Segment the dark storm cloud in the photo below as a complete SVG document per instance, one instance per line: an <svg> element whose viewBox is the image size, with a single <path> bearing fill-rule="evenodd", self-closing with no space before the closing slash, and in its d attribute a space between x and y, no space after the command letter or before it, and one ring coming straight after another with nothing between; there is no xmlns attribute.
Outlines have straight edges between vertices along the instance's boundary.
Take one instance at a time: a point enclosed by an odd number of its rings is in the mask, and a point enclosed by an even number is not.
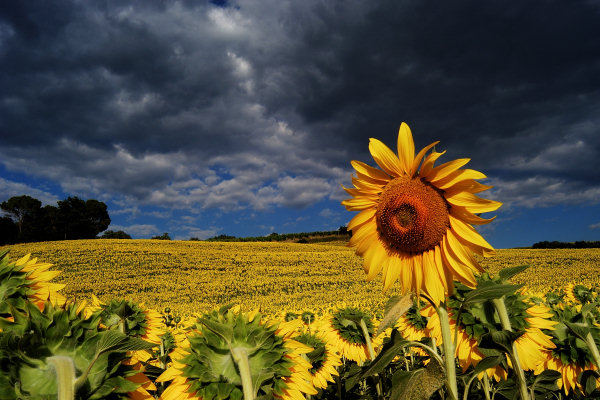
<svg viewBox="0 0 600 400"><path fill-rule="evenodd" d="M371 162L367 151L368 137L377 137L393 147L400 122L410 123L418 148L439 139L448 159L471 156L473 168L484 169L496 186L495 196L503 201L532 207L523 197L524 189L537 205L597 201L600 142L600 40L600 17L598 3L550 1L523 3L465 1L435 4L417 1L285 2L246 1L209 3L98 2L13 2L0 5L0 107L1 159L7 168L58 181L70 193L116 196L168 207L264 208L273 205L303 207L325 198L340 198L339 181L349 183L349 159Z"/></svg>

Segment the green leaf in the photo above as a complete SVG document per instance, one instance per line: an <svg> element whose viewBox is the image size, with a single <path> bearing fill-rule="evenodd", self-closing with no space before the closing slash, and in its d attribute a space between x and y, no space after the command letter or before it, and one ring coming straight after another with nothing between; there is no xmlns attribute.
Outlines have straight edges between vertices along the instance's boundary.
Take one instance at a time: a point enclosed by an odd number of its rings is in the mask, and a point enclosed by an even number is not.
<svg viewBox="0 0 600 400"><path fill-rule="evenodd" d="M505 268L499 271L498 275L501 280L505 281L511 278L519 273L524 271L530 267L529 265L520 265L522 266L518 266Z"/></svg>
<svg viewBox="0 0 600 400"><path fill-rule="evenodd" d="M379 325L378 330L375 336L376 338L378 336L389 327L393 327L401 316L405 314L410 308L413 304L412 294L408 294L402 297L398 296L394 296L390 298L386 304L385 309L384 317Z"/></svg>
<svg viewBox="0 0 600 400"><path fill-rule="evenodd" d="M392 388L390 400L426 400L430 399L432 395L444 385L445 379L445 375L442 366L436 360L432 360L427 367L408 372L400 370L397 370L392 377Z"/></svg>
<svg viewBox="0 0 600 400"><path fill-rule="evenodd" d="M585 324L581 323L573 323L565 321L564 322L564 323L569 329L571 331L578 337L585 342L586 340L587 335L591 332L589 327Z"/></svg>
<svg viewBox="0 0 600 400"><path fill-rule="evenodd" d="M221 338L227 343L231 344L233 337L233 327L229 325L218 322L211 319L203 318L199 318L198 321L203 324L206 328Z"/></svg>
<svg viewBox="0 0 600 400"><path fill-rule="evenodd" d="M600 374L598 371L590 370L586 370L581 373L578 379L579 379L581 384L584 389L584 393L587 397L596 389L596 379L600 378Z"/></svg>
<svg viewBox="0 0 600 400"><path fill-rule="evenodd" d="M544 370L541 374L537 375L532 385L531 384L531 389L539 393L544 394L549 392L553 392L558 390L557 381L562 376L560 372L553 370Z"/></svg>
<svg viewBox="0 0 600 400"><path fill-rule="evenodd" d="M495 331L482 335L479 342L478 347L499 350L508 353L512 353L512 344L520 335L519 333L511 331L505 330L500 331Z"/></svg>
<svg viewBox="0 0 600 400"><path fill-rule="evenodd" d="M397 355L401 354L401 350L411 343L403 338L398 330L394 330L389 341L385 343L376 357L360 375L360 379L381 373Z"/></svg>
<svg viewBox="0 0 600 400"><path fill-rule="evenodd" d="M523 284L514 285L508 284L494 284L487 284L483 286L479 286L474 290L468 292L465 296L461 306L466 306L470 304L484 302L482 301L497 299L508 294L513 293L517 290L523 286Z"/></svg>
<svg viewBox="0 0 600 400"><path fill-rule="evenodd" d="M361 373L362 369L356 364L351 364L350 368L349 368L344 377L343 381L345 385L345 390L350 391L361 379Z"/></svg>
<svg viewBox="0 0 600 400"><path fill-rule="evenodd" d="M134 391L141 385L128 380L120 376L116 376L109 379L104 382L93 395L88 398L91 400L96 400L103 399L107 397L112 393L126 393Z"/></svg>
<svg viewBox="0 0 600 400"><path fill-rule="evenodd" d="M116 330L109 330L98 333L101 337L97 344L96 352L99 354L111 351L121 352L143 350L150 350L157 345L145 341L139 338L130 337Z"/></svg>
<svg viewBox="0 0 600 400"><path fill-rule="evenodd" d="M19 369L19 378L22 390L27 392L35 398L45 396L56 395L58 389L57 388L56 375L50 367L42 368L37 368L24 365Z"/></svg>
<svg viewBox="0 0 600 400"><path fill-rule="evenodd" d="M478 363L473 372L473 375L477 375L482 372L486 371L487 369L494 368L499 365L504 361L504 355L496 355L490 356L485 358Z"/></svg>

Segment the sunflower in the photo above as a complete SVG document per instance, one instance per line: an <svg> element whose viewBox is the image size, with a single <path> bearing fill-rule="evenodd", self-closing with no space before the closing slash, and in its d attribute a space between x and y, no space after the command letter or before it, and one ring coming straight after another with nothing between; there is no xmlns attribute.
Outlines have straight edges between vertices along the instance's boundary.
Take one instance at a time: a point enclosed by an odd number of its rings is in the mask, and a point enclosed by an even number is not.
<svg viewBox="0 0 600 400"><path fill-rule="evenodd" d="M360 320L364 321L371 339L374 331L374 323L370 315L357 308L349 307L337 309L322 325L319 329L323 333L325 338L344 358L361 364L370 358L369 351L366 338L360 325ZM373 347L377 344L373 342Z"/></svg>
<svg viewBox="0 0 600 400"><path fill-rule="evenodd" d="M325 334L321 332L312 333L307 331L298 336L295 340L315 349L306 355L312 366L309 370L311 377L311 382L316 389L326 389L329 382L335 382L333 376L338 374L336 367L342 364L340 358L336 353L333 345L327 342Z"/></svg>
<svg viewBox="0 0 600 400"><path fill-rule="evenodd" d="M593 301L593 292L587 287L583 285L579 284L569 283L564 289L565 295L565 299L570 302L574 304L585 304L589 303Z"/></svg>
<svg viewBox="0 0 600 400"><path fill-rule="evenodd" d="M579 338L565 323L582 323L584 320L581 310L581 305L564 305L561 307L553 307L552 311L552 319L557 325L550 330L546 330L552 341L555 347L544 352L545 359L543 363L538 366L535 373L538 374L548 369L552 369L562 373L557 382L558 387L564 390L565 394L569 395L570 390L582 392L582 387L578 379L582 372L586 370L595 370L593 363L593 357L586 343ZM596 343L600 342L600 338L596 329L592 329L591 332Z"/></svg>
<svg viewBox="0 0 600 400"><path fill-rule="evenodd" d="M203 316L188 336L186 344L171 353L172 365L157 378L157 382L172 381L162 394L160 399L169 400L212 398L218 394L219 399L242 399L242 378L233 356L234 349L247 348L248 358L255 394L262 394L268 387L274 397L280 399L304 399L304 394L316 394L317 392L311 384L310 363L301 356L310 353L313 349L293 339L297 335L302 322L297 319L287 323L265 321L259 313L235 313L230 310L222 310Z"/></svg>
<svg viewBox="0 0 600 400"><path fill-rule="evenodd" d="M23 308L23 302L29 301L35 304L42 311L45 303L48 299L54 305L61 305L65 303L66 299L62 294L58 293L66 285L49 282L62 272L61 271L51 270L52 264L39 262L37 258L31 258L30 254L26 255L15 262L11 262L8 256L8 251L3 251L0 255L0 314L9 314L9 303L14 307Z"/></svg>
<svg viewBox="0 0 600 400"><path fill-rule="evenodd" d="M451 332L456 335L455 355L462 370L464 372L471 366L476 366L485 356L478 348L477 344L478 342L477 338L471 337L463 326L457 325L454 317L450 313L449 323ZM443 342L440 321L438 315L433 307L424 307L423 312L428 320L427 329L433 339L434 338L440 346ZM507 372L501 366L497 366L486 370L488 376L498 381L507 377Z"/></svg>
<svg viewBox="0 0 600 400"><path fill-rule="evenodd" d="M407 124L401 123L398 137L398 155L377 139L370 138L369 150L381 170L359 161L351 161L357 176L352 178L353 188L343 188L353 197L342 202L348 211L361 211L347 224L352 233L349 246L356 248L356 254L364 258L364 268L369 281L383 271L385 292L399 278L403 292L411 291L427 293L437 305L452 291L452 283L454 278L473 288L476 284L473 271L483 271L471 253L487 256L494 255L494 248L479 235L472 226L491 222L495 218L485 219L475 214L494 211L500 207L500 202L480 198L474 194L492 188L475 181L487 177L480 172L470 169L460 169L470 160L465 157L434 167L434 163L443 153L434 151L425 155L438 141L424 148L416 155L412 134Z"/></svg>
<svg viewBox="0 0 600 400"><path fill-rule="evenodd" d="M161 343L161 336L165 333L162 328L163 323L161 314L155 310L146 308L143 304L139 304L128 300L118 299L114 299L104 305L95 295L92 295L92 310L100 310L101 326L110 329L118 329L129 336L136 337L154 344L158 347ZM131 354L130 364L133 365L139 362L144 362L149 360L152 356L152 352L148 351L133 351Z"/></svg>

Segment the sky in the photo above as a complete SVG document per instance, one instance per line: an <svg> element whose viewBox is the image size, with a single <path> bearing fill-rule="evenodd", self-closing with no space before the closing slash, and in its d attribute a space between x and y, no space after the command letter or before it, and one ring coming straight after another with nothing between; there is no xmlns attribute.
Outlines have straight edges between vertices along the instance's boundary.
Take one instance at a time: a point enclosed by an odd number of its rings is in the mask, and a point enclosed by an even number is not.
<svg viewBox="0 0 600 400"><path fill-rule="evenodd" d="M483 172L492 188L481 196L503 202L493 222L478 229L495 248L526 246L545 240L600 240L600 1L473 1L431 2L419 0L362 1L274 0L215 1L28 1L0 2L0 201L26 194L51 205L70 196L105 201L112 221L109 230L123 230L136 239L168 233L172 239L206 238L218 235L250 236L339 229L354 216L339 203L348 197L341 186L351 186L351 159L375 165L367 146L372 136L395 148L399 125L405 121L412 129L417 150L439 139L436 150L446 150L439 163L465 157L472 159L466 166Z"/></svg>

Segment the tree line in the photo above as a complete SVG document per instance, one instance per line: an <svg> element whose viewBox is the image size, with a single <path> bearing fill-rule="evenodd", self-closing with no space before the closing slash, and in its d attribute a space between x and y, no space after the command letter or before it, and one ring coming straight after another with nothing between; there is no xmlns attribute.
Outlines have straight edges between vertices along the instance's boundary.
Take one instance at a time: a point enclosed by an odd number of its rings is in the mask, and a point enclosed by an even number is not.
<svg viewBox="0 0 600 400"><path fill-rule="evenodd" d="M239 237L223 234L206 239L206 241L231 242L254 242L259 241L263 242L280 241L291 241L303 243L310 241L320 241L319 238L327 239L333 237L337 238L342 237L351 236L351 232L347 230L346 226L340 226L339 230L329 231L321 231L296 233L280 234L274 232L266 236L250 237ZM192 238L189 240L199 240L196 238Z"/></svg>
<svg viewBox="0 0 600 400"><path fill-rule="evenodd" d="M548 241L536 242L538 243L533 244L532 249L550 249L573 248L600 248L600 241L582 241L570 242Z"/></svg>
<svg viewBox="0 0 600 400"><path fill-rule="evenodd" d="M77 197L71 197L57 202L57 206L47 205L43 207L41 201L26 195L13 197L1 203L0 208L4 214L0 219L0 245L29 242L82 239L93 239L101 232L107 229L111 221L105 203L94 199L84 200Z"/></svg>

